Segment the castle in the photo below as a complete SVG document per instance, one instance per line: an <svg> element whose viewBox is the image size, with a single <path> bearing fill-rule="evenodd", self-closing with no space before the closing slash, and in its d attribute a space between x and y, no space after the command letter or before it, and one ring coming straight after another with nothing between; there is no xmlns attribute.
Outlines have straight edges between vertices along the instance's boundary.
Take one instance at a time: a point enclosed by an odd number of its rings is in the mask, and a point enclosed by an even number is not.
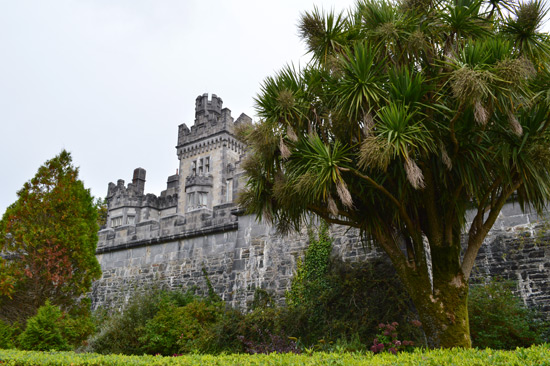
<svg viewBox="0 0 550 366"><path fill-rule="evenodd" d="M240 187L245 183L240 165L247 147L235 137L235 127L241 123L251 123L251 118L242 113L235 121L229 109L223 108L222 99L215 95L204 94L196 98L194 124L189 129L185 124L179 125L176 150L179 161L178 174L167 177L167 188L158 195L145 194L146 171L142 167L134 170L132 182L126 185L123 180L109 184L107 197L108 215L106 226L100 230L96 254L103 271L102 277L92 285L92 307L108 306L125 301L134 291L152 286L161 286L171 288L196 286L203 289L206 285L205 272L217 293L228 303L242 308L251 300L257 288L268 290L281 300L289 286L297 262L307 245L307 234L295 233L285 237L276 234L270 225L256 221L255 217L243 214L234 201ZM478 278L499 276L518 281L518 291L527 304L538 307L550 315L550 249L548 245L538 245L535 240L527 239L518 244L517 233L537 226L537 215L523 214L517 205L510 203L503 208L500 218L487 238L478 256L475 274ZM374 249L365 248L358 233L345 227L332 226L333 254L345 261L363 261L381 254Z"/></svg>

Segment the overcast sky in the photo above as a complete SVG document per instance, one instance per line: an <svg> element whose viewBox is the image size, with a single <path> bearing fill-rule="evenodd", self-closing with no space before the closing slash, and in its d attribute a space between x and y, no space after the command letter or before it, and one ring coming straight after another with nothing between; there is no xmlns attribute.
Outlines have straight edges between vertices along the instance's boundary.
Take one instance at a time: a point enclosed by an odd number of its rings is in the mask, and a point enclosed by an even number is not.
<svg viewBox="0 0 550 366"><path fill-rule="evenodd" d="M167 176L175 174L178 164L175 148L179 123L193 124L195 98L203 93L218 94L236 119L243 112L256 119L253 98L257 95L262 81L290 62L303 65L306 61L304 45L297 36L297 24L301 13L313 9L314 4L323 9L348 10L356 0L98 0L0 0L0 216L16 198L16 191L35 174L40 165L64 149L72 153L74 164L80 167L80 177L95 197L105 197L108 184L123 178L128 184L136 167L147 169L146 191L158 195L165 188Z"/></svg>
<svg viewBox="0 0 550 366"><path fill-rule="evenodd" d="M95 197L105 197L108 183L121 179L131 181L133 169L140 166L147 170L146 192L157 194L166 187L166 178L175 173L178 163L175 149L178 124L193 125L195 98L202 93L218 94L236 119L243 112L256 119L253 100L263 80L289 62L304 63L305 48L297 35L297 23L301 12L313 9L313 3L325 9L347 10L354 0L281 0L277 1L243 0L150 0L82 0L78 1L62 0L0 0L0 214L17 199L16 193L26 181L32 178L40 165L64 149L72 153L74 164L80 167L80 177Z"/></svg>

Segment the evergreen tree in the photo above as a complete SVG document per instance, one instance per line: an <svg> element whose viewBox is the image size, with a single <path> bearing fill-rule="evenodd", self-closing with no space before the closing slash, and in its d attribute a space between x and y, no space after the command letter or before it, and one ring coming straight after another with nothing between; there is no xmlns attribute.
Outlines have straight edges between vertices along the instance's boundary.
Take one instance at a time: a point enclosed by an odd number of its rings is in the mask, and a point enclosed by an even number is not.
<svg viewBox="0 0 550 366"><path fill-rule="evenodd" d="M39 308L37 314L29 319L25 330L18 338L19 347L26 350L43 351L55 350L62 351L69 350L69 346L63 337L61 329L61 319L63 315L59 308L50 304L48 299L45 304Z"/></svg>
<svg viewBox="0 0 550 366"><path fill-rule="evenodd" d="M89 291L93 280L99 278L101 273L99 264L95 256L98 226L97 221L97 210L90 192L78 178L78 169L72 166L70 153L63 151L39 168L35 177L28 181L18 193L18 200L7 209L0 222L0 252L5 258L0 265L0 283L8 284L0 287L0 317L11 321L24 319L31 315L49 298L55 304L67 308L74 304L78 297Z"/></svg>

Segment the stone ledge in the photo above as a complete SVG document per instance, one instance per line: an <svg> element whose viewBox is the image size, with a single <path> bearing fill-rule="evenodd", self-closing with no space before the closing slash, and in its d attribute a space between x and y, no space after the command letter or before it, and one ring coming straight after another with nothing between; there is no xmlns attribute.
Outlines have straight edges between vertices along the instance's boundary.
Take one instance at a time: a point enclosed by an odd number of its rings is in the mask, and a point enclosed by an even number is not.
<svg viewBox="0 0 550 366"><path fill-rule="evenodd" d="M238 222L236 221L226 224L208 227L203 229L187 231L180 234L171 235L136 241L107 247L99 248L96 251L96 255L117 251L146 246L160 244L166 242L190 238L224 232L238 230Z"/></svg>

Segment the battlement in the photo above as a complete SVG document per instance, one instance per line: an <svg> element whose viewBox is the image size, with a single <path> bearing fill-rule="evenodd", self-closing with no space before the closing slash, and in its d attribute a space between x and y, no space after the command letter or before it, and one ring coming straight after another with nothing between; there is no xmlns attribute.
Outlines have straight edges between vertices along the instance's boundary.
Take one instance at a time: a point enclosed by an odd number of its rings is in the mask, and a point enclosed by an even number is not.
<svg viewBox="0 0 550 366"><path fill-rule="evenodd" d="M210 101L208 98L208 94L204 93L203 95L196 98L195 111L195 124L200 123L203 121L200 117L206 116L217 117L221 115L222 111L223 101L216 94L212 94L212 98Z"/></svg>
<svg viewBox="0 0 550 366"><path fill-rule="evenodd" d="M180 125L178 131L178 139L177 146L178 148L197 141L225 133L233 135L235 123L241 123L245 121L252 121L245 113L240 115L236 122L231 115L231 110L227 108L223 108L223 103L222 99L213 94L210 100L207 93L197 97L195 107L195 116L194 125L189 128L185 123Z"/></svg>
<svg viewBox="0 0 550 366"><path fill-rule="evenodd" d="M108 208L108 219L106 225L107 228L113 228L126 225L134 225L145 220L157 220L167 215L175 214L177 210L179 187L179 174L169 176L167 183L167 189L161 192L160 196L150 193L144 194L145 186L146 170L142 168L136 168L133 173L133 181L126 186L124 179L118 179L117 184L109 183L106 201Z"/></svg>

